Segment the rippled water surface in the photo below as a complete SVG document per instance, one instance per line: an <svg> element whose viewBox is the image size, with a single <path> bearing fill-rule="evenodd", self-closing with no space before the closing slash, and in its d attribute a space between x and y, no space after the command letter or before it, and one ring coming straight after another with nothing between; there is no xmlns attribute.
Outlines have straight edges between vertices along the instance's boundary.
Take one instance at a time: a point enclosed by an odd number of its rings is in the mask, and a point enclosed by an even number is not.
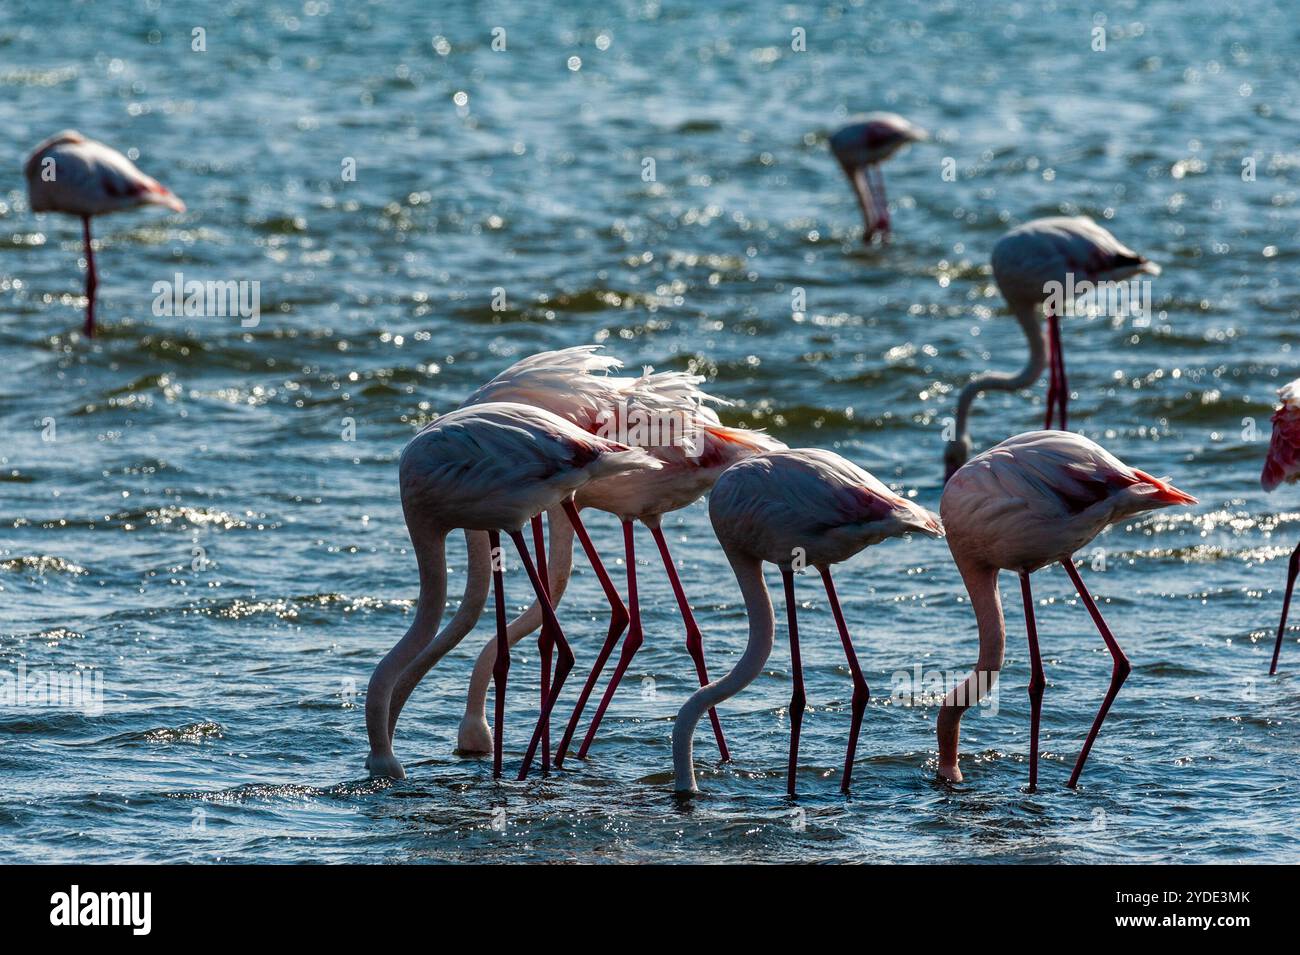
<svg viewBox="0 0 1300 955"><path fill-rule="evenodd" d="M976 3L483 3L232 3L4 4L0 16L0 606L0 670L102 678L103 709L0 705L0 848L16 861L1295 861L1300 648L1291 632L1277 678L1266 677L1289 551L1300 536L1295 488L1264 495L1258 482L1275 387L1297 375L1297 33L1287 4L1110 3L1104 53L1092 50L1097 5ZM395 458L412 432L517 357L540 349L598 342L633 366L698 370L735 405L723 414L794 444L831 447L934 508L941 488L941 432L959 385L977 370L1018 368L1025 346L990 280L989 251L1005 228L1038 215L1087 212L1163 267L1148 328L1100 316L1065 321L1074 424L1137 467L1171 476L1203 502L1112 527L1082 569L1134 665L1076 793L1063 785L1110 676L1107 652L1059 567L1034 577L1048 682L1041 791L1027 795L1027 661L1016 581L1004 575L1008 655L998 710L967 716L963 785L936 783L933 699L902 700L911 677L962 676L976 659L975 626L944 543L892 540L838 569L840 592L872 690L850 799L837 794L852 687L817 578L798 580L808 697L797 802L783 797L790 665L782 627L766 673L721 711L736 760L716 768L706 727L696 738L703 796L686 805L671 796L670 721L693 684L679 617L647 533L638 538L647 640L588 760L543 780L493 783L488 763L452 754L471 661L490 633L486 621L424 682L403 719L396 748L410 774L401 784L367 782L362 692L375 663L408 626L417 584L397 497ZM77 222L29 212L19 170L30 145L66 126L126 149L189 203L185 215L137 210L97 221L102 336L84 341ZM886 166L896 234L891 245L864 250L856 207L824 139L851 111L893 108L934 134ZM738 590L699 503L666 522L716 673L737 660L747 632ZM155 316L152 286L174 276L261 282L261 322ZM1045 382L1028 392L983 398L973 420L978 446L1041 424ZM601 592L582 563L561 610L582 669L603 635ZM516 768L536 711L537 647L529 640L514 655L506 753ZM617 524L603 514L588 523L622 580ZM451 545L453 605L464 578L463 546ZM506 583L513 606L527 598L518 574Z"/></svg>

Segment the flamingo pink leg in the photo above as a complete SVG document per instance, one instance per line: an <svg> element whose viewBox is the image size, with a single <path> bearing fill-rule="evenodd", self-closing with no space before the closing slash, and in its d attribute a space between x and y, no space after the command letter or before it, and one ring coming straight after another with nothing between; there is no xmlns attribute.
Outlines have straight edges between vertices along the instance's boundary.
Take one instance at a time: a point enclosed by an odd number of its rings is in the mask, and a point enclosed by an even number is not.
<svg viewBox="0 0 1300 955"><path fill-rule="evenodd" d="M636 565L634 549L633 523L626 519L623 524L630 624L616 667L578 752L578 758L585 758L605 712L634 655L643 643L643 636L636 577Z"/></svg>
<svg viewBox="0 0 1300 955"><path fill-rule="evenodd" d="M1055 350L1055 338L1051 332L1053 318L1050 312L1047 317L1048 325L1048 331L1046 337L1046 343L1048 355L1048 366L1049 382L1046 403L1044 430L1051 430L1059 395L1058 373Z"/></svg>
<svg viewBox="0 0 1300 955"><path fill-rule="evenodd" d="M1288 578L1280 623L1278 628L1276 642L1269 673L1270 676L1275 675L1279 660L1280 652L1286 627L1286 623L1293 590L1300 564L1300 545L1297 545L1291 556L1289 563Z"/></svg>
<svg viewBox="0 0 1300 955"><path fill-rule="evenodd" d="M702 635L695 621L661 527L656 522L650 528L657 545L686 628L686 646L695 666L700 686L707 686L709 679L702 646ZM709 716L719 750L721 761L726 762L730 760L729 752L715 707L709 709Z"/></svg>
<svg viewBox="0 0 1300 955"><path fill-rule="evenodd" d="M1131 665L1106 624L1071 560L1067 558L1061 561L1095 623L1113 658L1113 668L1110 686L1084 744L1067 785L1071 788L1075 788L1087 757L1110 707L1131 670Z"/></svg>
<svg viewBox="0 0 1300 955"><path fill-rule="evenodd" d="M505 707L505 696L508 672L510 665L510 650L508 638L504 594L504 583L499 532L489 531L490 558L493 570L497 633L496 657L493 669L495 727L494 731L493 776L498 779L502 774L503 734Z"/></svg>
<svg viewBox="0 0 1300 955"><path fill-rule="evenodd" d="M1060 425L1060 430L1068 430L1068 421L1067 408L1069 396L1068 380L1066 375L1062 342L1060 331L1059 316L1049 313L1048 320L1051 338L1051 349L1059 407Z"/></svg>
<svg viewBox="0 0 1300 955"><path fill-rule="evenodd" d="M1020 578L1031 666L1031 676L1028 688L1031 705L1031 723L1029 785L1027 790L1031 793L1036 792L1041 706L1045 688L1045 677L1041 662L1029 573L1021 571Z"/></svg>
<svg viewBox="0 0 1300 955"><path fill-rule="evenodd" d="M83 216L83 235L87 264L87 274L86 289L87 303L84 332L88 338L94 337L95 327L95 304L97 285L97 274L93 252L89 216Z"/></svg>
<svg viewBox="0 0 1300 955"><path fill-rule="evenodd" d="M795 794L795 780L797 765L800 730L806 702L800 654L799 649L793 571L789 568L783 567L782 572L785 594L791 655L793 690L789 711L791 726L791 735L787 779L787 792L792 798Z"/></svg>
<svg viewBox="0 0 1300 955"><path fill-rule="evenodd" d="M852 721L841 788L841 792L847 794L850 788L852 770L862 721L869 698L869 688L862 674L843 615L829 568L823 565L820 571L833 614L846 655L853 681L852 710Z"/></svg>
<svg viewBox="0 0 1300 955"><path fill-rule="evenodd" d="M878 164L873 164L868 169L868 180L871 184L872 190L873 203L876 207L878 216L876 225L879 231L887 237L892 231L891 222L888 209L888 203L883 176L883 172ZM870 175L874 172L874 181Z"/></svg>
<svg viewBox="0 0 1300 955"><path fill-rule="evenodd" d="M574 657L555 614L549 598L531 558L522 532L515 530L511 535L532 585L543 615L543 626L549 625L552 631L557 655L554 679L535 728L518 777L520 781L526 779L545 728L565 680L574 665Z"/></svg>
<svg viewBox="0 0 1300 955"><path fill-rule="evenodd" d="M618 639L628 625L630 617L615 586L609 576L579 516L577 506L569 499L563 506L611 606L612 613L608 632L595 664L584 685L556 752L555 767L561 767L582 713Z"/></svg>
<svg viewBox="0 0 1300 955"><path fill-rule="evenodd" d="M544 618L539 634L538 643L541 670L540 683L541 706L544 707L549 694L552 652L554 644L554 637L550 627ZM541 514L533 516L531 522L538 573L542 586L549 599L550 595L549 579ZM542 743L542 775L548 775L550 763L550 753L549 718L543 728Z"/></svg>

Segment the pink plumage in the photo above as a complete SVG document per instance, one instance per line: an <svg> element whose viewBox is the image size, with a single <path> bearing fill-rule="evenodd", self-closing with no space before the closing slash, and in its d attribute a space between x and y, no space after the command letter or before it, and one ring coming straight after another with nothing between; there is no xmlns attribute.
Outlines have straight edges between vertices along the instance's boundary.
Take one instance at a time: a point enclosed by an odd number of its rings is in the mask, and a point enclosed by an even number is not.
<svg viewBox="0 0 1300 955"><path fill-rule="evenodd" d="M1281 404L1272 417L1272 436L1261 478L1263 490L1271 492L1283 482L1293 482L1300 478L1300 378L1278 389L1278 394Z"/></svg>

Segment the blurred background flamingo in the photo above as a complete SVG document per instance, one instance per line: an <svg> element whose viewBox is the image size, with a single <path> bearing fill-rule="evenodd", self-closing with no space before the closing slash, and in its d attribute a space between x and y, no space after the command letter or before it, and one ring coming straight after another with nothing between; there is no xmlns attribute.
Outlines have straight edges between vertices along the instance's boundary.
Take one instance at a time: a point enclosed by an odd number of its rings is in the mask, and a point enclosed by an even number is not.
<svg viewBox="0 0 1300 955"><path fill-rule="evenodd" d="M90 221L93 216L149 205L160 205L178 212L185 212L185 204L167 188L142 172L125 156L105 144L87 138L74 130L66 130L44 141L30 154L24 168L32 212L56 212L77 216L82 220L84 245L87 263L85 335L92 338L95 331L95 304L98 281L93 252Z"/></svg>
<svg viewBox="0 0 1300 955"><path fill-rule="evenodd" d="M1056 419L1062 431L1068 428L1067 410L1069 394L1058 314L1045 306L1047 331L1037 317L1037 308L1049 298L1048 286L1053 282L1064 288L1084 282L1119 282L1141 273L1159 275L1160 267L1119 242L1111 233L1086 216L1038 218L1006 232L993 247L992 264L995 282L1025 335L1029 350L1028 362L1019 373L991 372L977 376L962 388L958 398L954 439L945 447L945 480L970 457L969 415L973 400L988 390L1016 391L1036 383L1046 364L1050 369L1044 428L1050 429Z"/></svg>
<svg viewBox="0 0 1300 955"><path fill-rule="evenodd" d="M864 242L869 245L877 234L887 237L892 231L881 164L910 143L928 139L926 131L897 114L889 112L873 112L856 116L829 137L830 149L850 183L862 214L864 225Z"/></svg>

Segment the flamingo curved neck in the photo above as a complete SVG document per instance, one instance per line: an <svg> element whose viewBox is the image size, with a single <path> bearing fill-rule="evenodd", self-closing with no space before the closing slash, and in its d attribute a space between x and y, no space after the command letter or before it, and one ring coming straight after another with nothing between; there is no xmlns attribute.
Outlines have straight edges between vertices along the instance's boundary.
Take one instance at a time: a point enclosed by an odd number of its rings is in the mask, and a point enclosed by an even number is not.
<svg viewBox="0 0 1300 955"><path fill-rule="evenodd" d="M1014 391L1030 386L1040 378L1046 366L1047 352L1046 337L1033 303L1012 305L1012 311L1024 333L1029 351L1027 363L1018 373L992 372L979 376L964 386L959 395L956 422L956 441L961 442L968 437L969 414L972 403L980 393L991 390Z"/></svg>
<svg viewBox="0 0 1300 955"><path fill-rule="evenodd" d="M434 638L443 613L446 596L446 531L441 529L413 538L420 580L419 596L415 616L406 633L382 660L372 675L366 697L366 722L372 757L392 754L389 730L389 717L394 688L406 668L415 660Z"/></svg>
<svg viewBox="0 0 1300 955"><path fill-rule="evenodd" d="M993 689L1002 666L1005 646L1005 623L998 585L998 568L990 566L963 561L954 554L976 617L979 635L979 655L974 670L965 680L946 695L937 720L940 773L954 779L960 779L957 763L961 715Z"/></svg>
<svg viewBox="0 0 1300 955"><path fill-rule="evenodd" d="M701 717L719 703L733 696L755 679L761 671L771 653L775 626L774 610L762 571L762 562L756 558L734 553L727 553L741 589L749 621L749 640L742 657L730 672L721 678L697 690L684 704L675 720L672 734L675 784L677 792L690 792L696 789L693 767L693 736Z"/></svg>

